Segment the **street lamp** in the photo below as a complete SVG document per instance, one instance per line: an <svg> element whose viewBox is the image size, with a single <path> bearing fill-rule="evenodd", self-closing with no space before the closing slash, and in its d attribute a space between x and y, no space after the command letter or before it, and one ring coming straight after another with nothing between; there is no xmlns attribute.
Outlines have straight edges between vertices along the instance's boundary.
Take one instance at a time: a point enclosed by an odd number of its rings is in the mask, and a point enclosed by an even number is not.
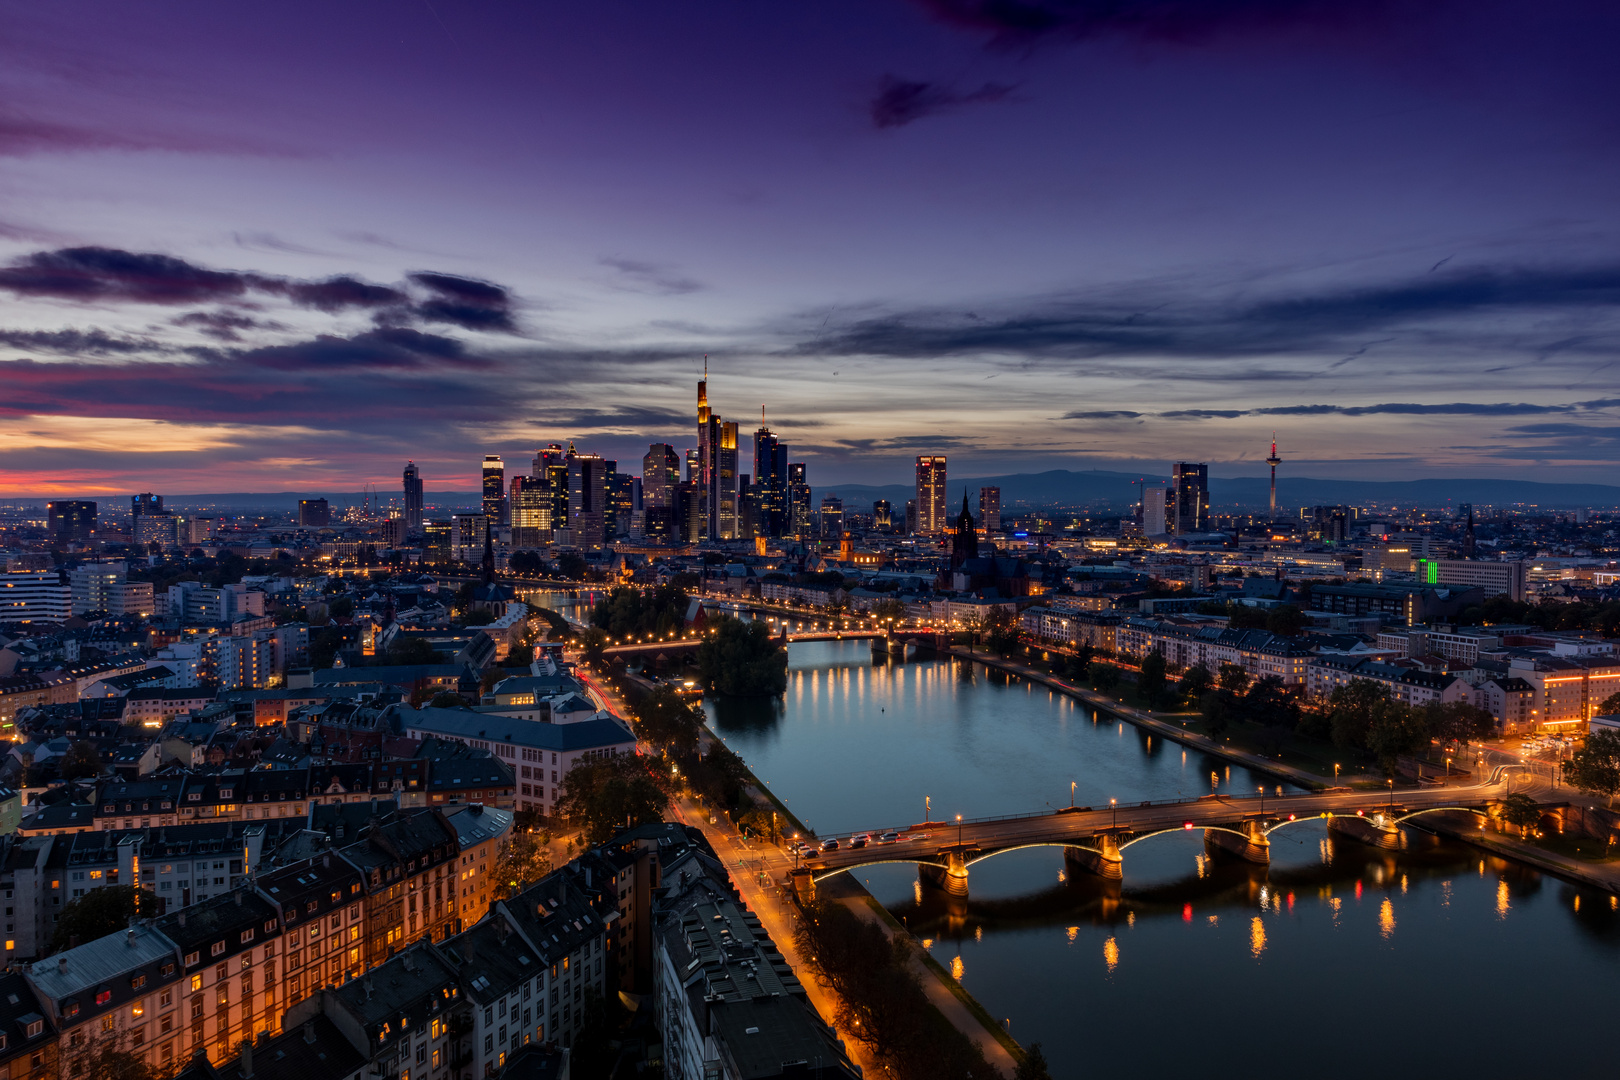
<svg viewBox="0 0 1620 1080"><path fill-rule="evenodd" d="M1075 800L1076 782L1071 781L1071 808L1075 807Z"/></svg>
<svg viewBox="0 0 1620 1080"><path fill-rule="evenodd" d="M1262 819L1264 815L1264 786L1262 785L1258 788L1260 799L1260 808Z"/></svg>
<svg viewBox="0 0 1620 1080"><path fill-rule="evenodd" d="M1117 830L1117 798L1111 798L1110 803L1113 816L1113 828Z"/></svg>
<svg viewBox="0 0 1620 1080"><path fill-rule="evenodd" d="M1393 806L1393 777L1386 780L1390 794L1389 799L1389 808L1392 812Z"/></svg>
<svg viewBox="0 0 1620 1080"><path fill-rule="evenodd" d="M963 844L963 818L961 814L957 814L956 818L959 828L959 849Z"/></svg>

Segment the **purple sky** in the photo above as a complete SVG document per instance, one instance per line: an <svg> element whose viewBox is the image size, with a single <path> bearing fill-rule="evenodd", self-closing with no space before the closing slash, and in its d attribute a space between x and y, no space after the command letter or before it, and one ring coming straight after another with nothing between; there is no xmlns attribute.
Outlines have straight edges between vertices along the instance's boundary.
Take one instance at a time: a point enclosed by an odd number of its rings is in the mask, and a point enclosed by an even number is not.
<svg viewBox="0 0 1620 1080"><path fill-rule="evenodd" d="M1208 459L1218 476L1258 472L1273 428L1295 475L1403 478L1456 474L1612 482L1620 452L1620 64L1620 10L1609 4L1286 0L829 0L811 4L460 3L448 0L119 3L58 0L0 9L0 493L393 488L406 457L421 462L430 489L472 488L484 452L523 462L538 444L569 440L627 462L655 440L692 445L694 379L710 354L712 404L753 428L761 408L818 484L905 481L913 453L946 451L954 475Z"/></svg>

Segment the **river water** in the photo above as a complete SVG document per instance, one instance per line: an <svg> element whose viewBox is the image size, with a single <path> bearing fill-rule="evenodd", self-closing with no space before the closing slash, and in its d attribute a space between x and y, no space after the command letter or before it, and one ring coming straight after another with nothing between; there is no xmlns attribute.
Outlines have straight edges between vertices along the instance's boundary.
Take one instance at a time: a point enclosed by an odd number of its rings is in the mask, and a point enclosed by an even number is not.
<svg viewBox="0 0 1620 1080"><path fill-rule="evenodd" d="M1615 1054L1606 1020L1620 1005L1620 917L1611 898L1410 829L1405 851L1386 853L1330 836L1310 822L1274 834L1270 868L1206 858L1198 833L1154 837L1125 851L1125 882L1111 885L1085 874L1065 881L1061 848L1026 849L973 865L966 902L921 885L908 864L866 868L857 876L1022 1043L1041 1042L1056 1076L1245 1076L1278 1069L1320 1075L1613 1075ZM1071 801L1086 805L1277 789L1276 782L1156 738L1034 685L962 661L874 662L865 641L793 644L788 692L778 701L710 702L711 724L798 817L822 835L919 821L1039 811Z"/></svg>

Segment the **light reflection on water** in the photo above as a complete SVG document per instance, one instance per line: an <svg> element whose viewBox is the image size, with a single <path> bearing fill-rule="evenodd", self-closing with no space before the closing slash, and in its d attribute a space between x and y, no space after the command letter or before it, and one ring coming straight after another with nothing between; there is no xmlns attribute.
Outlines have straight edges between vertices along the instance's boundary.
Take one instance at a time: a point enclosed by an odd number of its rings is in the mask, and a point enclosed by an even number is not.
<svg viewBox="0 0 1620 1080"><path fill-rule="evenodd" d="M1042 1041L1055 1077L1072 1078L1096 1073L1252 1075L1256 1048L1271 1062L1311 1061L1329 1077L1363 1070L1365 1061L1323 1062L1323 1041L1337 1037L1336 1021L1385 1008L1391 995L1424 1002L1424 1024L1380 1024L1378 1051L1402 1062L1401 1073L1540 1073L1546 1049L1528 1027L1492 1026L1489 1039L1431 1038L1433 1032L1477 1028L1480 993L1510 973L1519 1000L1560 1000L1573 991L1598 1010L1620 1005L1620 903L1561 883L1467 847L1408 829L1405 851L1364 848L1308 823L1274 834L1270 868L1207 855L1197 832L1168 834L1128 849L1123 884L1065 870L1060 847L1016 851L973 865L966 900L923 886L909 864L863 868L870 890L934 949L995 1017L1010 1017L1021 1039ZM788 693L778 702L727 702L709 706L715 727L796 813L823 834L921 821L927 794L934 818L1034 812L1068 804L1072 780L1078 805L1196 796L1214 787L1249 792L1266 778L1137 732L1041 688L1007 680L976 666L944 662L872 666L863 642L794 645ZM1560 1033L1559 1070L1566 1076L1608 1075L1612 1056L1596 1025ZM1134 1031L1173 1015L1174 1038L1100 1038L1100 1033ZM1245 1003L1243 1030L1234 1030L1235 1003Z"/></svg>

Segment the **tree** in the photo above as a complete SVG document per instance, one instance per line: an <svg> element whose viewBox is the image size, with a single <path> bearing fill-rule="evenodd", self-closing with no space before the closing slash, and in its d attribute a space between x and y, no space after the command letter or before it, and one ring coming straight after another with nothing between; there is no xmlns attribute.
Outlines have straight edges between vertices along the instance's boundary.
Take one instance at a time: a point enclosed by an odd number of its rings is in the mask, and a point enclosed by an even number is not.
<svg viewBox="0 0 1620 1080"><path fill-rule="evenodd" d="M1138 675L1137 684L1139 694L1146 703L1150 710L1157 707L1166 688L1166 662L1162 652L1158 649L1153 649L1141 662Z"/></svg>
<svg viewBox="0 0 1620 1080"><path fill-rule="evenodd" d="M1206 692L1200 700L1199 707L1204 716L1204 726L1207 734L1214 739L1220 739L1230 727L1235 711L1235 696L1228 691L1217 688Z"/></svg>
<svg viewBox="0 0 1620 1080"><path fill-rule="evenodd" d="M1016 613L998 606L990 608L984 615L983 626L986 648L1004 657L1011 655L1020 642L1018 617Z"/></svg>
<svg viewBox="0 0 1620 1080"><path fill-rule="evenodd" d="M1292 604L1282 604L1268 610L1265 621L1265 629L1276 635L1292 637L1298 636L1303 630L1306 622L1304 612L1298 607Z"/></svg>
<svg viewBox="0 0 1620 1080"><path fill-rule="evenodd" d="M58 917L51 943L53 951L84 943L127 928L132 917L156 915L159 907L155 893L132 885L109 885L93 889L83 896L64 905Z"/></svg>
<svg viewBox="0 0 1620 1080"><path fill-rule="evenodd" d="M692 786L706 797L713 806L734 807L745 804L744 790L750 778L748 768L741 758L722 743L717 741L710 744L708 752L688 767Z"/></svg>
<svg viewBox="0 0 1620 1080"><path fill-rule="evenodd" d="M1525 836L1528 830L1539 824L1542 812L1539 804L1531 797L1522 793L1516 793L1506 796L1502 801L1499 808L1500 815L1508 824L1519 828L1521 837Z"/></svg>
<svg viewBox="0 0 1620 1080"><path fill-rule="evenodd" d="M573 552L564 552L558 557L556 565L559 572L562 577L569 580L583 580L586 576L589 566L580 554Z"/></svg>
<svg viewBox="0 0 1620 1080"><path fill-rule="evenodd" d="M1091 681L1094 687L1101 692L1108 693L1116 688L1120 680L1119 670L1115 665L1103 662L1093 662L1090 666L1089 673Z"/></svg>
<svg viewBox="0 0 1620 1080"><path fill-rule="evenodd" d="M1230 664L1221 664L1218 673L1218 685L1222 690L1235 694L1242 694L1247 687L1251 677L1241 666Z"/></svg>
<svg viewBox="0 0 1620 1080"><path fill-rule="evenodd" d="M1085 681L1088 677L1095 651L1091 645L1084 643L1076 645L1074 654L1066 659L1066 674L1068 679L1073 682Z"/></svg>
<svg viewBox="0 0 1620 1080"><path fill-rule="evenodd" d="M1429 736L1421 714L1393 700L1386 698L1383 707L1375 709L1366 734L1366 748L1376 755L1386 776L1394 776L1399 756L1414 754L1428 744Z"/></svg>
<svg viewBox="0 0 1620 1080"><path fill-rule="evenodd" d="M79 741L72 744L63 756L59 765L60 775L65 779L99 776L102 770L102 761L95 745L87 741Z"/></svg>
<svg viewBox="0 0 1620 1080"><path fill-rule="evenodd" d="M1267 728L1291 729L1296 726L1299 716L1299 708L1296 700L1289 692L1280 678L1273 675L1267 675L1251 683L1246 693L1242 697L1241 712L1251 722Z"/></svg>
<svg viewBox="0 0 1620 1080"><path fill-rule="evenodd" d="M904 603L898 599L890 597L886 597L876 601L871 605L869 613L875 620L898 623L903 619L905 611Z"/></svg>
<svg viewBox="0 0 1620 1080"><path fill-rule="evenodd" d="M661 685L640 700L633 709L638 732L649 744L675 757L685 757L695 752L704 718L702 713L669 685Z"/></svg>
<svg viewBox="0 0 1620 1080"><path fill-rule="evenodd" d="M586 629L580 636L580 643L586 658L594 663L600 661L607 643L607 634L599 628L594 626Z"/></svg>
<svg viewBox="0 0 1620 1080"><path fill-rule="evenodd" d="M506 899L519 893L525 888L550 872L552 867L550 855L543 845L543 837L527 831L514 833L500 845L494 870L494 887L495 899Z"/></svg>
<svg viewBox="0 0 1620 1080"><path fill-rule="evenodd" d="M662 584L650 590L631 586L617 586L593 606L589 621L612 636L641 635L667 636L679 633L683 629L690 598L686 590Z"/></svg>
<svg viewBox="0 0 1620 1080"><path fill-rule="evenodd" d="M397 634L386 649L386 663L393 665L423 665L439 663L441 658L430 642L424 638Z"/></svg>
<svg viewBox="0 0 1620 1080"><path fill-rule="evenodd" d="M459 694L447 691L441 691L432 697L429 706L436 708L471 708L471 704Z"/></svg>
<svg viewBox="0 0 1620 1080"><path fill-rule="evenodd" d="M1206 666L1201 663L1188 668L1182 675L1176 688L1182 701L1196 703L1214 685L1214 676Z"/></svg>
<svg viewBox="0 0 1620 1080"><path fill-rule="evenodd" d="M1329 723L1333 742L1340 747L1362 749L1367 747L1367 736L1377 717L1395 704L1381 686L1367 679L1353 679L1348 685L1336 687L1329 696L1328 703Z"/></svg>
<svg viewBox="0 0 1620 1080"><path fill-rule="evenodd" d="M732 696L773 696L786 691L788 658L785 646L772 635L767 624L758 620L747 622L726 616L716 620L698 649L697 662L700 683L705 690Z"/></svg>
<svg viewBox="0 0 1620 1080"><path fill-rule="evenodd" d="M590 845L605 842L619 830L639 824L660 821L668 803L667 778L646 756L632 753L615 755L609 758L581 761L565 774L556 806L557 813L581 829Z"/></svg>
<svg viewBox="0 0 1620 1080"><path fill-rule="evenodd" d="M1424 707L1422 713L1425 725L1431 736L1444 742L1456 742L1466 745L1473 739L1488 738L1495 731L1495 719L1489 711L1467 702L1453 702L1442 704L1431 704Z"/></svg>
<svg viewBox="0 0 1620 1080"><path fill-rule="evenodd" d="M110 1033L67 1052L62 1074L88 1080L162 1080L169 1072L148 1063L144 1049L134 1049L130 1043L131 1033Z"/></svg>
<svg viewBox="0 0 1620 1080"><path fill-rule="evenodd" d="M1052 1080L1040 1042L1032 1042L1026 1049L1023 1058L1018 1064L1013 1075L1013 1080Z"/></svg>
<svg viewBox="0 0 1620 1080"><path fill-rule="evenodd" d="M1616 692L1605 699L1598 707L1596 715L1620 715L1620 692Z"/></svg>
<svg viewBox="0 0 1620 1080"><path fill-rule="evenodd" d="M1581 790L1604 798L1612 804L1616 794L1620 792L1620 733L1608 730L1598 730L1588 735L1583 747L1573 753L1563 767L1566 781Z"/></svg>

